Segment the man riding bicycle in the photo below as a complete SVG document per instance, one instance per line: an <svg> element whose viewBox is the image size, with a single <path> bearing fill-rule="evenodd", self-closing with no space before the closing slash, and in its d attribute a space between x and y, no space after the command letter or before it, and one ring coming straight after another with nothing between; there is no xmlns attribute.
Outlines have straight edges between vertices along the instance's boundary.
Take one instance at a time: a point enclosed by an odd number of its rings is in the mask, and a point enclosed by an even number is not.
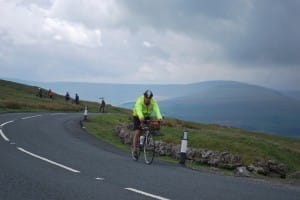
<svg viewBox="0 0 300 200"><path fill-rule="evenodd" d="M138 98L135 104L133 111L133 118L134 128L133 126L134 133L132 147L132 154L134 159L137 160L138 157L137 152L136 145L137 147L138 138L140 137L141 129L141 124L143 124L146 119L150 119L150 117L153 111L154 111L158 120L162 120L162 116L157 102L153 97L153 93L149 90L146 90L143 95Z"/></svg>

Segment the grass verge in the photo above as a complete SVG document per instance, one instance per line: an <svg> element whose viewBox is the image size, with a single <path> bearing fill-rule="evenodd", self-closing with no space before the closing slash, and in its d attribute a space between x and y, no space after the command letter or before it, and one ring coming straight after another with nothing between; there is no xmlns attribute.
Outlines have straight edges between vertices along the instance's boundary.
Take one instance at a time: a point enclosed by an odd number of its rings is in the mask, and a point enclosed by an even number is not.
<svg viewBox="0 0 300 200"><path fill-rule="evenodd" d="M73 101L66 102L63 95L55 94L53 99L51 99L46 95L48 91L43 88L43 94L46 94L41 98L37 96L38 87L30 86L12 82L3 80L0 79L0 92L1 90L0 98L0 113L3 112L42 112L46 111L61 112L78 112L83 110L83 105L87 105L90 111L97 112L99 106L96 102L81 101L79 105L71 103Z"/></svg>
<svg viewBox="0 0 300 200"><path fill-rule="evenodd" d="M298 139L281 137L270 135L249 132L238 129L225 127L216 125L207 125L182 121L174 119L167 119L161 130L162 134L155 139L179 144L181 141L181 137L183 130L189 130L189 138L188 143L189 147L208 149L218 151L227 151L231 153L242 155L245 164L253 163L256 158L259 157L285 163L288 167L288 175L296 173L300 171L300 140ZM130 114L117 112L93 117L89 118L84 124L88 132L93 134L103 140L123 150L130 151L130 146L122 144L119 138L115 135L113 130L116 125L120 123L126 124L131 122ZM233 171L214 168L208 166L195 164L187 161L186 166L195 169L221 173L227 175L233 175ZM159 158L176 164L178 161L168 157ZM263 177L258 175L257 177L267 179L269 177ZM289 182L288 177L284 182Z"/></svg>

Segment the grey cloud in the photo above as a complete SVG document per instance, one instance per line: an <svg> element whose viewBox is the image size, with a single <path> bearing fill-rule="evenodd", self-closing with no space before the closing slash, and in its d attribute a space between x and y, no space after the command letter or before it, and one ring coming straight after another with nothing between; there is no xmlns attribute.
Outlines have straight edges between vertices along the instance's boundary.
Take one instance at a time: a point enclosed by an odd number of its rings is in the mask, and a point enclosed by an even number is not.
<svg viewBox="0 0 300 200"><path fill-rule="evenodd" d="M294 0L165 0L111 0L107 1L89 0L17 0L0 2L0 12L4 19L0 25L0 66L4 74L12 77L20 71L21 76L39 80L49 77L46 72L50 72L56 80L70 80L85 76L85 80L117 82L137 81L135 82L152 81L145 76L142 80L136 72L149 69L160 72L163 67L169 73L167 78L164 73L154 74L153 79L163 82L194 82L213 79L225 79L254 82L258 83L267 80L272 84L283 85L295 85L299 79L300 47L300 29L296 22L300 17L300 1ZM45 34L45 22L48 18L52 22L61 22L59 28L66 28L65 24L75 27L72 33L77 34L83 31L88 38L92 38L93 34L86 34L98 29L101 33L101 45L78 45L77 40L71 33L64 37L75 39L70 41L62 40L63 36L59 29L50 28ZM142 45L145 41L152 45ZM21 3L15 7L14 2ZM63 75L62 70L68 72Z"/></svg>
<svg viewBox="0 0 300 200"><path fill-rule="evenodd" d="M249 14L249 18L245 22L244 26L246 31L242 34L238 34L232 39L234 45L225 44L230 47L230 56L238 61L254 63L257 62L274 66L287 65L300 65L300 41L299 37L300 33L300 27L297 25L300 18L300 1L293 0L281 1L268 1L255 1L254 7Z"/></svg>
<svg viewBox="0 0 300 200"><path fill-rule="evenodd" d="M122 1L123 6L129 15L123 19L122 23L134 30L149 26L162 31L169 30L189 35L196 40L200 37L211 41L217 43L224 48L227 58L230 62L255 66L255 64L265 64L270 66L289 65L296 65L300 63L300 42L299 38L300 32L300 27L296 25L299 18L300 20L300 1L292 0L280 1L282 0L267 0L261 1L257 0L249 1L230 0L226 1L197 0L191 1L178 0L160 1L150 1L142 0L137 2L132 0L130 1Z"/></svg>
<svg viewBox="0 0 300 200"><path fill-rule="evenodd" d="M21 5L28 6L32 4L35 4L39 6L39 7L48 8L52 6L52 3L56 0L21 0L19 4Z"/></svg>
<svg viewBox="0 0 300 200"><path fill-rule="evenodd" d="M101 52L101 48L87 48L81 47L75 48L71 45L58 43L41 45L43 44L20 45L6 44L2 43L0 49L3 54L3 58L0 57L1 62L0 66L3 71L2 76L14 77L14 74L22 74L22 77L28 77L33 80L47 81L60 80L78 81L80 78L90 80L99 77L114 77L119 76L124 72L121 70L116 70L115 64L105 57L105 53ZM9 48L6 46L9 45Z"/></svg>
<svg viewBox="0 0 300 200"><path fill-rule="evenodd" d="M163 30L171 30L187 33L185 34L204 35L217 35L211 31L216 29L214 26L220 25L218 20L238 21L240 15L244 13L248 9L248 5L247 1L232 0L224 1L198 0L192 0L188 1L182 0L168 0L162 1L156 0L152 1L142 0L137 2L133 0L125 0L120 2L122 2L122 7L127 11L128 17L127 15L121 23L136 29L148 26Z"/></svg>

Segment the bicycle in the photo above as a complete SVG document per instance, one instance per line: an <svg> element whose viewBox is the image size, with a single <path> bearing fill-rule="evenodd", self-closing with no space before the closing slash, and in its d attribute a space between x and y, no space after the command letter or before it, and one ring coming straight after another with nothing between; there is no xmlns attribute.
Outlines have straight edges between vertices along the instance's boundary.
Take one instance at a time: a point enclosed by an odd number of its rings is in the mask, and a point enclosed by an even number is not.
<svg viewBox="0 0 300 200"><path fill-rule="evenodd" d="M153 137L153 133L158 130L160 129L160 121L156 120L146 120L144 124L141 125L141 135L138 141L136 149L137 151L137 159L134 159L137 161L139 158L142 151L144 155L144 161L146 164L150 164L153 162L155 155L155 141Z"/></svg>

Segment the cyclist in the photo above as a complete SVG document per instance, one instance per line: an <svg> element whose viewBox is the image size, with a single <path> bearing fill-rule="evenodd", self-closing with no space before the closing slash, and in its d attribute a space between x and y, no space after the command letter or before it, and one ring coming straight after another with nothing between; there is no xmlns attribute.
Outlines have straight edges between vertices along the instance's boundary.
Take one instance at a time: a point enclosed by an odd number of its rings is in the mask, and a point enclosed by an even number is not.
<svg viewBox="0 0 300 200"><path fill-rule="evenodd" d="M162 116L157 102L154 97L153 99L153 94L151 90L146 90L143 95L138 98L135 104L133 111L133 120L134 128L133 126L134 133L132 145L132 153L133 159L137 160L138 157L136 148L139 136L140 136L141 130L140 125L143 124L144 120L149 119L153 111L154 111L158 120L162 120Z"/></svg>

